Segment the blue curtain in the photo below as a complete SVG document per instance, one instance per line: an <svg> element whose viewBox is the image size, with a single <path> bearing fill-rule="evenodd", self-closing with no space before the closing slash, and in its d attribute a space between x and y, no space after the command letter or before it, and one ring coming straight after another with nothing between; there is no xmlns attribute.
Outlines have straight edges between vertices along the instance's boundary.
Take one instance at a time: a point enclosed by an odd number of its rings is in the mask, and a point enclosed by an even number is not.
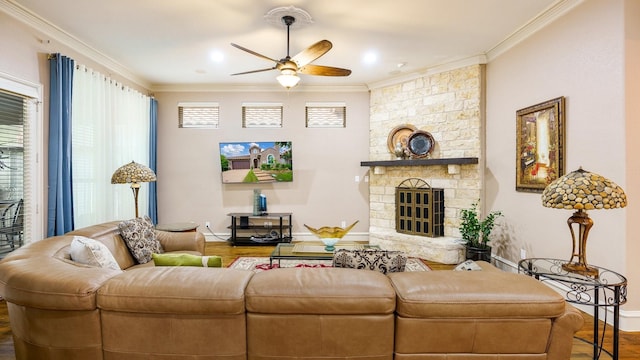
<svg viewBox="0 0 640 360"><path fill-rule="evenodd" d="M74 229L73 213L71 131L72 108L71 104L73 81L74 60L59 54L49 56L50 72L50 88L48 166L48 193L47 236L61 235Z"/></svg>
<svg viewBox="0 0 640 360"><path fill-rule="evenodd" d="M149 166L157 175L157 108L158 104L156 99L150 98L150 125L149 158ZM149 182L149 203L148 214L154 224L157 224L157 187L156 182Z"/></svg>

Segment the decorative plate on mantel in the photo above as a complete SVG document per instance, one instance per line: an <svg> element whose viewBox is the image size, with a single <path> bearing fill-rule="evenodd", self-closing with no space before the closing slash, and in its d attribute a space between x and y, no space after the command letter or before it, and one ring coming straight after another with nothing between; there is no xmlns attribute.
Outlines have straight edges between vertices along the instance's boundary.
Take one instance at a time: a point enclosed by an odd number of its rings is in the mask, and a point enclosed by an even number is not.
<svg viewBox="0 0 640 360"><path fill-rule="evenodd" d="M396 143L400 141L404 149L408 146L408 139L411 134L416 130L416 126L409 124L404 124L396 127L389 132L387 143L389 151L393 154L395 154L394 150L395 150Z"/></svg>
<svg viewBox="0 0 640 360"><path fill-rule="evenodd" d="M428 156L433 150L435 143L435 141L431 133L421 130L416 130L408 137L407 147L413 156L417 158L423 158Z"/></svg>

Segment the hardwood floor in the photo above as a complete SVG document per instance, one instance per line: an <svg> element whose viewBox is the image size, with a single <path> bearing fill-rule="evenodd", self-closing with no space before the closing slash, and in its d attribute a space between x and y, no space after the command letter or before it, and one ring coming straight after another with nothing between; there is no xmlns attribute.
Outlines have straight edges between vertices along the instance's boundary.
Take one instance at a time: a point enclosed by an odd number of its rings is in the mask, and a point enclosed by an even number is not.
<svg viewBox="0 0 640 360"><path fill-rule="evenodd" d="M222 257L223 265L227 266L235 259L240 256L268 256L274 248L271 246L242 246L234 247L225 242L208 242L206 248L206 255L218 255ZM15 355L11 335L6 303L5 301L0 301L0 360L15 360ZM640 359L640 332L621 332L620 337L619 360L635 360ZM591 345L575 339L571 360L592 359L592 349ZM592 339L593 317L583 313L585 320L585 324L582 329L578 332L577 336L584 339ZM428 262L426 263L434 270L450 270L454 266ZM610 325L607 328L607 337L604 343L606 349L612 349L612 341L610 335L612 331ZM603 353L600 359L609 359L610 357Z"/></svg>

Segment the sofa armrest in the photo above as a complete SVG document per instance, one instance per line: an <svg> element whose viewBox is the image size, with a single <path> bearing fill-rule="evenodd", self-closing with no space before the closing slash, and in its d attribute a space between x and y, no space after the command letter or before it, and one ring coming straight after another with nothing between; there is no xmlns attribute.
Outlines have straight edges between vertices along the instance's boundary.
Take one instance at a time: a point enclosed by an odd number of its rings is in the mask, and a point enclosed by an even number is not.
<svg viewBox="0 0 640 360"><path fill-rule="evenodd" d="M577 331L580 330L584 323L584 319L580 311L571 305L566 303L565 313L555 319L552 327L548 352L548 360L555 360L568 359L571 357L572 347L572 339Z"/></svg>
<svg viewBox="0 0 640 360"><path fill-rule="evenodd" d="M205 252L205 240L204 235L200 232L171 232L156 230L157 238L162 245L164 250L168 252L177 251L194 251L198 252L203 256Z"/></svg>
<svg viewBox="0 0 640 360"><path fill-rule="evenodd" d="M72 236L58 236L31 243L10 254L0 262L0 295L5 298L8 302L23 306L41 309L60 310L91 310L96 309L96 292L107 280L122 273L123 271L84 265L56 255L65 251L73 238Z"/></svg>

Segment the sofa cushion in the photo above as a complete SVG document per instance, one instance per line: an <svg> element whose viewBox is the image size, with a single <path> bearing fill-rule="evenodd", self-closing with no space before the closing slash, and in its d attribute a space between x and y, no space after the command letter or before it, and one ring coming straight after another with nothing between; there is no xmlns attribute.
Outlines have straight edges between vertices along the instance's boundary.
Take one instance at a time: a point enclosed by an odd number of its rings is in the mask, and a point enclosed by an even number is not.
<svg viewBox="0 0 640 360"><path fill-rule="evenodd" d="M217 268L205 270L194 267L142 267L132 271L127 271L109 280L98 290L98 307L103 310L127 313L199 315L208 314L245 314L245 289L250 279L254 275L251 271Z"/></svg>
<svg viewBox="0 0 640 360"><path fill-rule="evenodd" d="M385 274L393 272L403 272L405 269L407 258L403 252L374 249L351 250L345 249L340 249L335 252L333 259L333 266L340 268L350 268L374 270Z"/></svg>
<svg viewBox="0 0 640 360"><path fill-rule="evenodd" d="M157 254L152 254L153 261L156 266L188 266L211 267L222 267L222 258L219 256L202 256L190 254L177 253L163 254Z"/></svg>
<svg viewBox="0 0 640 360"><path fill-rule="evenodd" d="M152 260L152 253L162 253L164 252L161 244L157 239L156 233L153 224L148 216L123 221L118 225L123 239L131 253L138 262L142 264L146 263Z"/></svg>
<svg viewBox="0 0 640 360"><path fill-rule="evenodd" d="M393 314L397 299L387 276L377 272L348 269L324 268L283 268L256 273L247 287L246 294L247 310L255 313L304 314Z"/></svg>
<svg viewBox="0 0 640 360"><path fill-rule="evenodd" d="M284 268L255 273L246 289L248 359L365 359L388 360L393 359L395 294L387 277L380 272L351 269L321 268Z"/></svg>
<svg viewBox="0 0 640 360"><path fill-rule="evenodd" d="M70 245L70 254L71 260L88 265L117 270L121 269L111 253L105 245L98 241L82 236L74 236L74 237Z"/></svg>
<svg viewBox="0 0 640 360"><path fill-rule="evenodd" d="M525 318L536 317L551 318L559 316L565 311L565 300L561 295L549 287L528 276L500 271L431 271L429 272L413 272L397 273L388 275L396 291L398 300L396 311L399 316L410 318Z"/></svg>

